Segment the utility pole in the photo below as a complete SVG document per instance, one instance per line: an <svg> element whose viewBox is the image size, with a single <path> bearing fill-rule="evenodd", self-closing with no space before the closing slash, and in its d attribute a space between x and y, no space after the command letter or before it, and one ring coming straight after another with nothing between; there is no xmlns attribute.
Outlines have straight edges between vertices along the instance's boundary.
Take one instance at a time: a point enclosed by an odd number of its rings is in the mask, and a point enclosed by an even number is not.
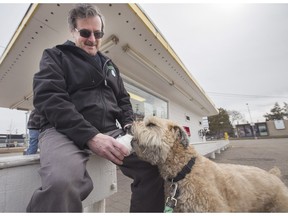
<svg viewBox="0 0 288 216"><path fill-rule="evenodd" d="M246 103L248 110L248 111L250 118L250 124L252 128L253 136L254 134L254 139L257 139L255 127L255 125L252 119L252 118L249 107L248 103Z"/></svg>
<svg viewBox="0 0 288 216"><path fill-rule="evenodd" d="M28 117L29 111L28 111L24 114L26 115L25 124L25 145L28 146L28 127L27 129Z"/></svg>

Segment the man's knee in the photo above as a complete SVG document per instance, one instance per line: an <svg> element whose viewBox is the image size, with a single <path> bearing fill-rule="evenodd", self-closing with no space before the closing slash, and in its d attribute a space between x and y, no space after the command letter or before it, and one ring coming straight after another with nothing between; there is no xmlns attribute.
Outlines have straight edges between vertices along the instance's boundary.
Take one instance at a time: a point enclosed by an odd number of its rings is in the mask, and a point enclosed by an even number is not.
<svg viewBox="0 0 288 216"><path fill-rule="evenodd" d="M60 193L64 194L68 193L80 193L81 197L87 197L89 194L93 189L93 184L92 180L88 174L87 171L83 174L83 172L78 172L72 167L68 168L70 169L62 169L54 168L54 170L52 170L51 174L47 174L42 186L43 188L44 189L49 187L49 191L53 191L57 194Z"/></svg>

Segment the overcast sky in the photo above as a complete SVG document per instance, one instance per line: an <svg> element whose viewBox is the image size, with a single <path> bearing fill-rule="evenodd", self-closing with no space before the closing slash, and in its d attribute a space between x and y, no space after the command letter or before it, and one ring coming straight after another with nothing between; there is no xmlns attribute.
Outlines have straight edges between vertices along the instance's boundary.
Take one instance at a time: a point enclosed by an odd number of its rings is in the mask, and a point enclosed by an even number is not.
<svg viewBox="0 0 288 216"><path fill-rule="evenodd" d="M277 101L282 107L284 102L288 102L288 4L266 4L262 3L252 4L195 4L174 4L170 3L160 4L155 3L151 4L140 4L180 58L184 64L218 108L222 107L227 110L236 110L243 114L246 120L250 122L265 121L263 115L271 110ZM25 127L25 111L19 114L14 111L0 109L1 116L0 133L6 133L9 128L20 133L24 133ZM15 14L20 15L19 9L16 4L12 7L3 11L3 3L0 9L0 51L4 50L7 32L12 23L16 19ZM10 13L13 18L7 18ZM9 13L2 16L5 11ZM248 112L250 108L251 118Z"/></svg>
<svg viewBox="0 0 288 216"><path fill-rule="evenodd" d="M252 121L247 108L249 108L253 122L264 121L263 115L271 110L277 101L282 107L284 102L288 102L288 4L237 4L140 4L159 29L186 66L215 104L217 108L221 107L228 110L236 110L243 114L248 122Z"/></svg>

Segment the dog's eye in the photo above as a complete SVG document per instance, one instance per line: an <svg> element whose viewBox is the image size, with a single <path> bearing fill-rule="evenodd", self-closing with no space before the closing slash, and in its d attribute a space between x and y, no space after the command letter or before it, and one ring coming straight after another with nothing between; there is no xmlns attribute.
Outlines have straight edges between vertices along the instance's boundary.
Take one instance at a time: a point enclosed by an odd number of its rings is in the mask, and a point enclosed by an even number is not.
<svg viewBox="0 0 288 216"><path fill-rule="evenodd" d="M149 123L145 126L149 127L153 127L156 126L156 125L152 123Z"/></svg>

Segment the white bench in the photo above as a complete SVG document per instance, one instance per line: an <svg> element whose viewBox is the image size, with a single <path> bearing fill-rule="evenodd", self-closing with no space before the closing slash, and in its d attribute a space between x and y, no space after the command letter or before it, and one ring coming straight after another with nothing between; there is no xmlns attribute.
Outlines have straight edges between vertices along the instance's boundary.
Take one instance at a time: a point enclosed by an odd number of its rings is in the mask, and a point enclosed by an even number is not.
<svg viewBox="0 0 288 216"><path fill-rule="evenodd" d="M41 180L38 171L40 166L39 161L39 154L34 155L24 155L0 157L0 212L26 212L26 208L34 191L41 186ZM111 162L96 155L91 155L87 165L88 172L92 179L93 180L94 188L90 194L83 202L84 212L105 212L105 198L117 192L117 185L116 166Z"/></svg>
<svg viewBox="0 0 288 216"><path fill-rule="evenodd" d="M196 151L202 155L206 156L210 158L215 159L215 153L217 153L219 154L227 148L228 148L229 144L229 140L219 140L215 141L208 141L204 142L192 143L192 144L196 150Z"/></svg>

